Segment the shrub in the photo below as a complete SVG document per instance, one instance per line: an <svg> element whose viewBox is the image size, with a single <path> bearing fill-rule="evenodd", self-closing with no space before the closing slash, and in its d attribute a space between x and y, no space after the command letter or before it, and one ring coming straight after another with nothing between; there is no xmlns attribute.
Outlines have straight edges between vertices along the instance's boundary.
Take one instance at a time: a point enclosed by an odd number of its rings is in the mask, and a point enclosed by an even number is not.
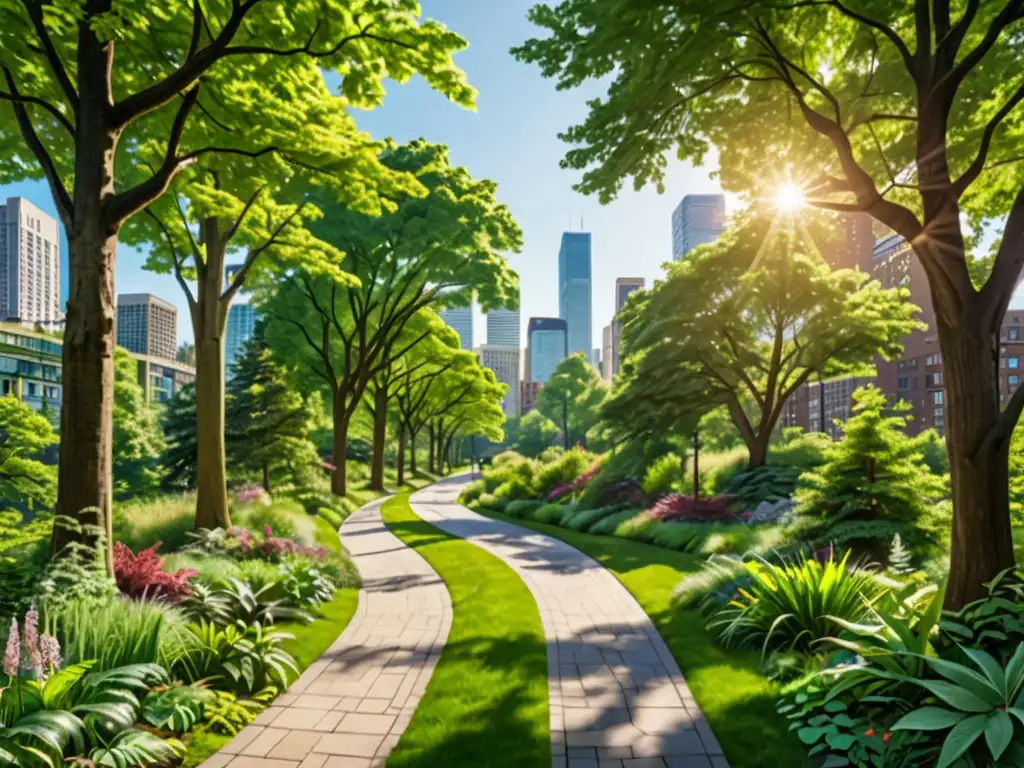
<svg viewBox="0 0 1024 768"><path fill-rule="evenodd" d="M548 464L542 464L536 476L536 494L545 496L557 486L569 486L595 464L596 456L579 447L575 447L568 451L564 452Z"/></svg>
<svg viewBox="0 0 1024 768"><path fill-rule="evenodd" d="M698 524L675 522L666 522L651 532L650 542L659 546L676 551L695 552L702 547L708 535L709 526Z"/></svg>
<svg viewBox="0 0 1024 768"><path fill-rule="evenodd" d="M342 554L329 554L318 564L320 569L328 575L337 587L349 587L358 588L361 584L361 578L357 568L350 558Z"/></svg>
<svg viewBox="0 0 1024 768"><path fill-rule="evenodd" d="M331 507L319 507L316 511L316 515L323 519L332 527L336 529L340 527L348 516L348 512L343 512Z"/></svg>
<svg viewBox="0 0 1024 768"><path fill-rule="evenodd" d="M281 643L295 638L287 633L266 629L260 624L250 626L230 625L222 629L210 624L192 624L188 626L189 640L184 642L173 664L173 672L186 682L210 681L219 688L237 694L250 694L272 685L280 690L287 688L289 673L298 674L298 669L294 658L280 647Z"/></svg>
<svg viewBox="0 0 1024 768"><path fill-rule="evenodd" d="M546 503L534 510L530 516L530 518L538 522L556 525L561 525L562 521L572 510L571 506L555 503Z"/></svg>
<svg viewBox="0 0 1024 768"><path fill-rule="evenodd" d="M749 574L742 561L731 557L715 555L708 559L700 571L686 575L673 591L672 602L676 607L684 609L694 607L716 593L721 593L723 601L730 599L735 592L735 583L749 580ZM663 528L674 527L666 524Z"/></svg>
<svg viewBox="0 0 1024 768"><path fill-rule="evenodd" d="M565 454L565 449L561 446L547 446L537 457L538 462L542 464L549 464L555 462Z"/></svg>
<svg viewBox="0 0 1024 768"><path fill-rule="evenodd" d="M252 504L246 505L233 511L233 521L236 526L244 528L254 533L264 533L269 526L273 536L292 540L303 545L313 545L316 540L316 529L315 524L304 511L299 503L293 499L277 498L270 505Z"/></svg>
<svg viewBox="0 0 1024 768"><path fill-rule="evenodd" d="M320 564L307 558L288 558L279 564L280 585L285 595L285 599L291 607L317 609L319 605L332 599L335 589L335 585L331 576Z"/></svg>
<svg viewBox="0 0 1024 768"><path fill-rule="evenodd" d="M839 562L830 557L824 563L802 557L794 562L775 565L761 558L744 563L752 578L750 585L734 594L728 605L713 613L708 622L708 629L725 645L760 646L764 655L771 649L785 649L811 653L816 642L832 636L837 630L836 618L856 623L866 614L868 603L888 590L876 576L863 568L848 567L848 554Z"/></svg>
<svg viewBox="0 0 1024 768"><path fill-rule="evenodd" d="M724 496L719 496L709 499L696 499L678 494L669 494L656 502L648 511L652 518L661 521L669 521L674 520L699 523L712 522L729 522L738 521L737 516L728 510L728 504L732 501L732 497Z"/></svg>
<svg viewBox="0 0 1024 768"><path fill-rule="evenodd" d="M643 510L637 509L623 510L607 516L591 526L589 533L607 535L612 535L620 524L633 518L641 514Z"/></svg>
<svg viewBox="0 0 1024 768"><path fill-rule="evenodd" d="M674 453L668 453L660 457L649 466L643 478L642 485L643 491L650 497L657 497L674 491L677 492L681 490L684 479L681 465L682 459Z"/></svg>
<svg viewBox="0 0 1024 768"><path fill-rule="evenodd" d="M101 671L128 665L156 663L160 661L162 644L181 627L181 615L163 604L143 601L132 601L117 597L102 605L70 604L62 612L46 617L62 649L66 665L95 660L94 670Z"/></svg>
<svg viewBox="0 0 1024 768"><path fill-rule="evenodd" d="M166 555L163 559L163 566L167 571L172 572L183 569L195 571L195 575L191 581L190 589L198 582L209 584L219 580L223 581L239 575L239 561L231 557L220 555L209 555L191 551L185 551Z"/></svg>
<svg viewBox="0 0 1024 768"><path fill-rule="evenodd" d="M184 546L188 540L188 533L193 530L195 523L195 496L190 494L163 497L150 500L115 505L113 519L114 539L123 543L134 551L144 549L159 541L163 542L168 551L174 551Z"/></svg>
<svg viewBox="0 0 1024 768"><path fill-rule="evenodd" d="M587 509L574 512L566 516L562 522L562 526L579 531L587 531L595 524L606 517L619 511L619 507L615 506L608 506L595 509Z"/></svg>
<svg viewBox="0 0 1024 768"><path fill-rule="evenodd" d="M647 512L642 513L618 523L612 534L617 537L631 539L644 542L650 542L654 531L663 524Z"/></svg>
<svg viewBox="0 0 1024 768"><path fill-rule="evenodd" d="M792 497L804 468L799 467L775 465L766 465L754 469L742 472L734 476L726 483L724 491L742 504L744 509L752 509L762 502L774 502Z"/></svg>
<svg viewBox="0 0 1024 768"><path fill-rule="evenodd" d="M586 508L611 506L626 507L647 507L647 495L644 490L635 480L623 479L606 483L591 491L599 481L595 480L583 493L580 498L580 505Z"/></svg>
<svg viewBox="0 0 1024 768"><path fill-rule="evenodd" d="M49 542L52 532L52 520L46 515L37 515L31 522L24 523L22 513L12 510L0 510L0 610L0 617L17 615L25 611L32 602L43 575L45 563L49 553Z"/></svg>
<svg viewBox="0 0 1024 768"><path fill-rule="evenodd" d="M496 500L494 495L489 493L483 493L476 500L481 507L489 508L493 508Z"/></svg>
<svg viewBox="0 0 1024 768"><path fill-rule="evenodd" d="M472 502L479 499L485 490L485 482L481 479L473 482L466 486L460 494L459 499L459 503L467 506Z"/></svg>
<svg viewBox="0 0 1024 768"><path fill-rule="evenodd" d="M505 514L514 517L521 518L530 517L530 513L543 506L544 502L533 500L517 500L509 503L505 508Z"/></svg>
<svg viewBox="0 0 1024 768"><path fill-rule="evenodd" d="M142 550L136 555L127 546L120 542L114 543L114 563L115 579L120 592L134 598L158 600L173 603L190 594L188 580L198 572L190 569L181 569L173 573L166 572L162 566L162 559L155 553L162 543L158 541L150 547Z"/></svg>

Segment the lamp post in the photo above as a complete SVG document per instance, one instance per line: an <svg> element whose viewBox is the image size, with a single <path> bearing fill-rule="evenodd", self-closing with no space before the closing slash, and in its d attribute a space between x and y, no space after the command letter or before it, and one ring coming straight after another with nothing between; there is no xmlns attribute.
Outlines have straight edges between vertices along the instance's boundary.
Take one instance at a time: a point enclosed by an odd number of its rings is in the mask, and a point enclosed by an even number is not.
<svg viewBox="0 0 1024 768"><path fill-rule="evenodd" d="M693 484L693 500L698 500L700 496L699 458L699 427L694 429L692 438L693 456L693 473L694 477Z"/></svg>

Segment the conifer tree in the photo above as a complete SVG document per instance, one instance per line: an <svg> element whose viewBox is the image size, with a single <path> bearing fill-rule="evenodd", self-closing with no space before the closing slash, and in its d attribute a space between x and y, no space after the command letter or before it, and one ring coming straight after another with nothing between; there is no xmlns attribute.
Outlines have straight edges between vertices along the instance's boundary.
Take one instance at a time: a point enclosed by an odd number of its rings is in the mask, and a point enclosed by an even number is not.
<svg viewBox="0 0 1024 768"><path fill-rule="evenodd" d="M165 487L175 488L194 489L196 484L197 446L195 425L196 411L195 385L189 384L181 388L169 402L163 414L162 424L166 440L166 449L162 458L163 478L162 482Z"/></svg>
<svg viewBox="0 0 1024 768"><path fill-rule="evenodd" d="M265 490L269 493L276 482L283 480L294 482L306 475L319 463L315 445L310 438L316 409L301 396L288 382L286 368L274 359L264 340L262 327L258 327L254 336L245 346L235 362L227 391L226 428L228 464L237 473L258 474Z"/></svg>
<svg viewBox="0 0 1024 768"><path fill-rule="evenodd" d="M797 513L810 530L810 539L822 545L853 546L877 555L888 551L889 542L898 534L913 551L931 543L929 534L915 524L925 515L928 505L943 494L943 482L925 466L918 444L904 434L909 406L902 402L890 408L882 391L871 385L854 391L853 415L842 425L843 439L831 447L821 468L803 475L796 493Z"/></svg>

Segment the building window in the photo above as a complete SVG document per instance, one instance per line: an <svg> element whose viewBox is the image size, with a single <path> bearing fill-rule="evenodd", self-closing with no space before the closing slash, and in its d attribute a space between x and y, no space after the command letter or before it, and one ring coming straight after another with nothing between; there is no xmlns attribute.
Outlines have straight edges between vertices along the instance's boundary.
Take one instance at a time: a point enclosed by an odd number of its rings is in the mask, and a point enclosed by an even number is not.
<svg viewBox="0 0 1024 768"><path fill-rule="evenodd" d="M1016 387L1019 383L1019 375L1008 375L1007 379L1007 383L1009 387Z"/></svg>
<svg viewBox="0 0 1024 768"><path fill-rule="evenodd" d="M1020 336L1020 329L1016 327L1008 329L1007 335L1007 339L1013 341L1019 340Z"/></svg>
<svg viewBox="0 0 1024 768"><path fill-rule="evenodd" d="M939 390L932 393L932 403L935 405L940 405L944 403L944 390Z"/></svg>
<svg viewBox="0 0 1024 768"><path fill-rule="evenodd" d="M935 365L939 365L941 362L941 353L936 353L931 355L927 356L926 361L926 365L932 366Z"/></svg>
<svg viewBox="0 0 1024 768"><path fill-rule="evenodd" d="M934 372L926 374L926 387L930 388L942 386L942 372Z"/></svg>
<svg viewBox="0 0 1024 768"><path fill-rule="evenodd" d="M1018 369L1020 366L1020 359L1018 356L1014 356L1007 359L1008 368L1013 369Z"/></svg>
<svg viewBox="0 0 1024 768"><path fill-rule="evenodd" d="M910 389L910 376L898 376L898 389L905 391Z"/></svg>

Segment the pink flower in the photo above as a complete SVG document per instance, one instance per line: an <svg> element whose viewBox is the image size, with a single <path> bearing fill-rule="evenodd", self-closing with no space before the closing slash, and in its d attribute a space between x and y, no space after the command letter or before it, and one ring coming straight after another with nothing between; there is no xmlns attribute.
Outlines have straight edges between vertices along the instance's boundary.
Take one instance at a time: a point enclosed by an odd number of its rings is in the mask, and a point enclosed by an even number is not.
<svg viewBox="0 0 1024 768"><path fill-rule="evenodd" d="M23 632L23 641L24 651L28 658L29 664L34 671L36 680L42 682L45 678L45 672L39 645L38 625L39 615L34 604L26 614Z"/></svg>
<svg viewBox="0 0 1024 768"><path fill-rule="evenodd" d="M39 649L43 665L47 674L52 674L60 669L62 662L60 645L56 638L46 632L39 638Z"/></svg>
<svg viewBox="0 0 1024 768"><path fill-rule="evenodd" d="M265 535L268 539L273 537L273 533L271 527L272 526L266 525L264 527L264 533Z"/></svg>
<svg viewBox="0 0 1024 768"><path fill-rule="evenodd" d="M882 739L883 743L888 743L891 739L892 734L888 732L883 735Z"/></svg>
<svg viewBox="0 0 1024 768"><path fill-rule="evenodd" d="M12 618L3 660L3 670L7 676L13 678L17 676L20 668L21 652L18 623L16 619Z"/></svg>

